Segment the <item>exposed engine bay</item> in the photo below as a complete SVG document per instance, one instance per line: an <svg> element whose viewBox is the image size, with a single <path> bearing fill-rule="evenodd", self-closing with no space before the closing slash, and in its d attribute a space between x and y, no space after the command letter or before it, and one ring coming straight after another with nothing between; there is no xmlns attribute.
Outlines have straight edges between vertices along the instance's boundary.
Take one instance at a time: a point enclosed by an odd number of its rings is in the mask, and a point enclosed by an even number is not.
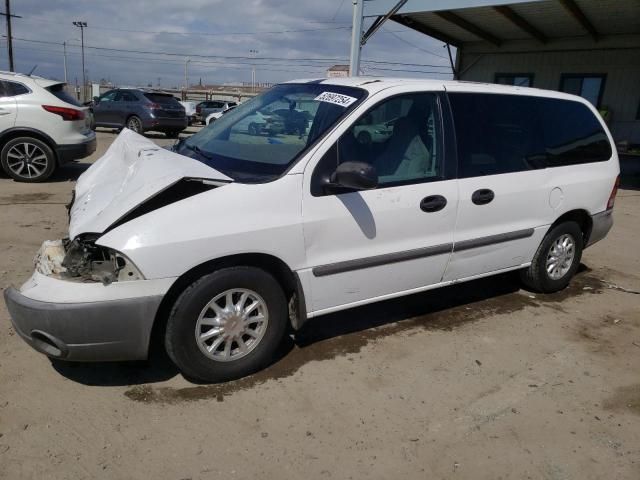
<svg viewBox="0 0 640 480"><path fill-rule="evenodd" d="M36 270L42 274L79 282L100 282L106 285L116 282L139 280L144 279L133 263L123 255L111 249L95 244L99 235L85 234L77 237L73 240L65 239L53 241L45 241L38 252L34 260Z"/></svg>

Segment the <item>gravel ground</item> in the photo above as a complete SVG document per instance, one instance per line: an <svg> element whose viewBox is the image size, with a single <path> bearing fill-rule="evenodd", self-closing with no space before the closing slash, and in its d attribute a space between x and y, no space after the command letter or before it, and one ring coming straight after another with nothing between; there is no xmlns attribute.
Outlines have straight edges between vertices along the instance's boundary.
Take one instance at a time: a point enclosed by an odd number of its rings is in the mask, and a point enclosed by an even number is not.
<svg viewBox="0 0 640 480"><path fill-rule="evenodd" d="M640 190L621 190L616 207L614 228L608 238L585 252L581 271L567 290L553 295L533 295L520 289L512 274L368 306L312 320L298 337L283 346L279 362L253 377L219 385L190 384L161 356L148 362L109 364L71 364L51 361L27 347L13 331L4 304L0 305L0 478L15 479L167 479L244 478L427 479L443 478L496 479L640 479L640 303ZM65 236L66 208L75 179L102 153L115 134L104 129L98 133L99 151L89 159L63 169L47 184L27 185L0 178L0 286L19 285L31 274L33 255L43 240ZM172 141L152 136L162 146Z"/></svg>

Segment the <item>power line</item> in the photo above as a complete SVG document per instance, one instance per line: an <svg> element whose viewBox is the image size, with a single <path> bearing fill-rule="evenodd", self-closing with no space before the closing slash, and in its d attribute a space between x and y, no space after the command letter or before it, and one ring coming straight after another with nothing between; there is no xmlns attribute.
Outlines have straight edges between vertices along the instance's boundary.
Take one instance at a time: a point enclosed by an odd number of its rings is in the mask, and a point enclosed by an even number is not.
<svg viewBox="0 0 640 480"><path fill-rule="evenodd" d="M334 22L336 19L342 8L344 4L345 0L341 0L341 2L339 6L335 12L331 20L331 22Z"/></svg>
<svg viewBox="0 0 640 480"><path fill-rule="evenodd" d="M97 26L91 28L101 30L114 31L144 34L161 34L174 35L197 36L217 36L221 37L228 36L250 36L295 33L315 32L350 29L350 26L340 26L321 28L297 29L288 29L275 31L231 32L206 32L198 31L188 32L166 31L156 31L125 29L111 27ZM31 19L28 21L50 24L54 24L58 25L58 23L39 19Z"/></svg>
<svg viewBox="0 0 640 480"><path fill-rule="evenodd" d="M208 55L189 53L165 52L144 51L138 50L91 46L85 45L84 48L93 50L132 53L144 55L154 55L176 57L194 57L206 59L241 60L246 60L252 62L256 61L254 58L245 56L236 56ZM275 57L259 57L257 60L268 61L307 62L323 63L328 62L343 62L347 60L343 58L297 58ZM436 68L449 68L449 65L439 65L414 63L394 62L375 60L367 60L366 63L381 65L389 65ZM62 43L57 42L20 38L14 37L14 40L41 44L58 45L62 45ZM74 44L67 44L67 46L74 47L80 47L80 45ZM270 63L262 65L272 65Z"/></svg>
<svg viewBox="0 0 640 480"><path fill-rule="evenodd" d="M447 57L435 53L421 47L399 36L396 32L384 29L384 33L392 35L394 37L398 40L412 47L422 51L426 53L440 58L447 59Z"/></svg>

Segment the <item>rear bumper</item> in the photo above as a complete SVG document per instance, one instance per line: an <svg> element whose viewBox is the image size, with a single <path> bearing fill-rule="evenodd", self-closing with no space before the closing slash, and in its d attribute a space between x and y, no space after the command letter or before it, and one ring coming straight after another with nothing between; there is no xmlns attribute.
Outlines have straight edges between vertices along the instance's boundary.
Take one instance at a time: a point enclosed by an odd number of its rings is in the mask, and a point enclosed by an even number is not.
<svg viewBox="0 0 640 480"><path fill-rule="evenodd" d="M187 117L177 118L173 118L158 117L154 118L150 118L143 121L143 126L144 130L164 131L181 130L179 131L186 129L188 125L188 121Z"/></svg>
<svg viewBox="0 0 640 480"><path fill-rule="evenodd" d="M52 358L75 361L113 361L146 359L151 332L157 311L163 297L159 292L149 295L99 301L77 294L82 301L71 303L60 300L62 288L76 288L74 282L53 279L36 274L23 288L22 292L10 287L4 291L5 302L13 325L17 333L34 349ZM54 301L26 296L35 293L35 297L42 297L43 293L49 294ZM96 284L94 289L107 288L100 284ZM88 285L84 283L84 292Z"/></svg>
<svg viewBox="0 0 640 480"><path fill-rule="evenodd" d="M608 233L612 227L613 223L613 208L596 214L592 215L592 228L587 242L586 247L590 246L604 238Z"/></svg>
<svg viewBox="0 0 640 480"><path fill-rule="evenodd" d="M96 150L97 143L95 134L93 131L92 133L85 142L75 144L59 145L55 148L58 161L60 165L76 160L88 157L90 155Z"/></svg>

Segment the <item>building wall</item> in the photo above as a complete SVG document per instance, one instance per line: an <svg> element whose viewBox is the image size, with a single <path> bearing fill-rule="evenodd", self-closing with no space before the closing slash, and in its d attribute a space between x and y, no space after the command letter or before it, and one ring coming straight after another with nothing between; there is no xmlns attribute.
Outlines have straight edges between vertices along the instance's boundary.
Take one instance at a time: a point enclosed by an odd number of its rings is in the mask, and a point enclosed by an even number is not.
<svg viewBox="0 0 640 480"><path fill-rule="evenodd" d="M609 110L611 117L609 122L612 133L616 141L628 141L632 143L640 143L640 122L637 118L640 107L640 36L620 36L595 42L589 38L567 39L542 46L535 42L523 41L499 47L490 47L485 44L465 44L459 51L458 69L461 80L485 82L494 82L496 73L534 73L533 87L554 90L560 90L561 73L606 74L604 90L601 106Z"/></svg>

